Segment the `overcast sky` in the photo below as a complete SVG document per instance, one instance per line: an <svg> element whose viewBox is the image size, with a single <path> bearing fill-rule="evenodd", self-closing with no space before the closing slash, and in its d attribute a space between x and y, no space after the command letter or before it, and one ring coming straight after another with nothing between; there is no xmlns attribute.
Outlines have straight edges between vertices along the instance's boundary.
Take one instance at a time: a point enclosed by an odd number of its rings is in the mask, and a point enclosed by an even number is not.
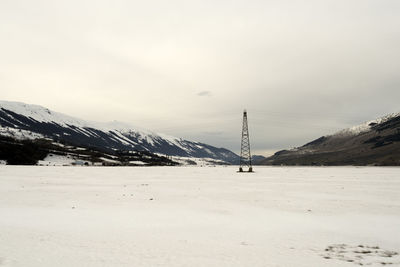
<svg viewBox="0 0 400 267"><path fill-rule="evenodd" d="M102 121L119 120L158 132L162 132L191 140L200 141L239 152L240 145L242 110L248 110L251 143L254 153L266 155L272 151L301 145L318 137L393 112L400 112L400 0L275 0L199 0L149 0L145 1L101 0L0 0L0 99L41 105L57 111L88 120Z"/></svg>

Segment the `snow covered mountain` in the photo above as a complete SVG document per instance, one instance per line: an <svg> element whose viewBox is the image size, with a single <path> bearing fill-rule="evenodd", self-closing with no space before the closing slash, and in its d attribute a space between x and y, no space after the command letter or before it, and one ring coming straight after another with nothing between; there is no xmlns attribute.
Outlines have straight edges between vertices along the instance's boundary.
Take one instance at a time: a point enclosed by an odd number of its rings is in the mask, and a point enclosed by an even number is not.
<svg viewBox="0 0 400 267"><path fill-rule="evenodd" d="M342 130L334 134L321 137L300 147L289 150L283 150L276 153L262 162L269 165L348 165L400 165L400 113L394 113L375 120L369 121L357 126Z"/></svg>
<svg viewBox="0 0 400 267"><path fill-rule="evenodd" d="M78 146L95 148L106 152L110 152L118 150L129 151L142 151L173 156L200 158L209 158L224 161L230 163L237 163L238 157L235 153L223 148L218 148L202 143L184 140L179 138L163 134L159 134L145 130L140 130L127 124L117 122L103 123L89 122L56 112L40 106L27 104L18 102L0 101L0 136L6 136L22 140L27 139L49 138L56 142L66 143Z"/></svg>

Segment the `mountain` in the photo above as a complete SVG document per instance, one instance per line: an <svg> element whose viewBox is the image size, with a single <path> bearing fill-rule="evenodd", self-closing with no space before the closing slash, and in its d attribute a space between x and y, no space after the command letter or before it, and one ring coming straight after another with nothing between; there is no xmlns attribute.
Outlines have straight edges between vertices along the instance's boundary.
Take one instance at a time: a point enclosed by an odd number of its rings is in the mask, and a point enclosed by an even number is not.
<svg viewBox="0 0 400 267"><path fill-rule="evenodd" d="M172 156L195 158L208 158L229 163L238 163L238 156L234 153L224 148L217 148L213 146L202 143L184 140L179 138L163 134L157 134L146 130L138 129L127 124L118 122L102 123L89 122L56 112L40 106L16 102L0 101L0 136L23 140L49 139L57 143L65 143L69 145L87 148L91 148L108 153L112 153L116 151L141 151Z"/></svg>
<svg viewBox="0 0 400 267"><path fill-rule="evenodd" d="M78 147L55 142L50 139L24 139L20 140L10 137L0 136L0 164L19 165L42 165L63 166L80 165L111 166L170 166L177 165L180 163L170 157L163 156L144 151L115 151L108 153L94 148L82 147Z"/></svg>
<svg viewBox="0 0 400 267"><path fill-rule="evenodd" d="M347 129L343 130L331 135L321 137L298 148L276 152L274 155L262 161L263 164L270 165L361 165L400 166L400 113L393 114Z"/></svg>
<svg viewBox="0 0 400 267"><path fill-rule="evenodd" d="M262 165L261 163L267 158L261 155L252 155L252 165Z"/></svg>

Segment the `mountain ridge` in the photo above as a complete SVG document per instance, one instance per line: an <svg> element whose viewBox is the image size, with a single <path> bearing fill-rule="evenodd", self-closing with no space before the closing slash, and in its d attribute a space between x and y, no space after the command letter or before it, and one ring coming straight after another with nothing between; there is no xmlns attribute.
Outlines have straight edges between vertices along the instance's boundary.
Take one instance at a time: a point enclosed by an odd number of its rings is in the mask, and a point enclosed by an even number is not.
<svg viewBox="0 0 400 267"><path fill-rule="evenodd" d="M294 149L278 151L272 156L262 161L262 164L269 165L346 165L377 165L400 166L400 113L393 113L374 120L371 120L359 125L344 129L330 135L323 136Z"/></svg>
<svg viewBox="0 0 400 267"><path fill-rule="evenodd" d="M50 109L37 105L33 105L20 102L0 101L0 135L12 137L19 139L26 139L49 138L57 142L67 142L74 145L94 147L109 152L120 150L147 151L152 153L163 154L171 156L176 156L200 158L208 158L222 160L228 163L236 163L238 156L230 150L223 148L219 148L206 144L198 142L190 141L164 134L160 134L150 131L142 129L138 130L128 124L116 121L103 123L86 121L64 114L49 110Z"/></svg>

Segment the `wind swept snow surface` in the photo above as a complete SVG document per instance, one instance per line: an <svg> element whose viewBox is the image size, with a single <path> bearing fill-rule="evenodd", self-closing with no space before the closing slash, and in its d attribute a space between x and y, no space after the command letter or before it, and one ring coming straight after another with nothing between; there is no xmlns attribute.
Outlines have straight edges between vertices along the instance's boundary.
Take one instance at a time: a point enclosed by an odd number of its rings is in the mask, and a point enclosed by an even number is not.
<svg viewBox="0 0 400 267"><path fill-rule="evenodd" d="M214 267L319 266L381 266L388 264L399 267L400 237L400 168L353 167L309 168L258 167L255 173L237 173L234 167L197 168L185 167L112 168L0 166L0 266L30 267L111 266L169 266Z"/></svg>

